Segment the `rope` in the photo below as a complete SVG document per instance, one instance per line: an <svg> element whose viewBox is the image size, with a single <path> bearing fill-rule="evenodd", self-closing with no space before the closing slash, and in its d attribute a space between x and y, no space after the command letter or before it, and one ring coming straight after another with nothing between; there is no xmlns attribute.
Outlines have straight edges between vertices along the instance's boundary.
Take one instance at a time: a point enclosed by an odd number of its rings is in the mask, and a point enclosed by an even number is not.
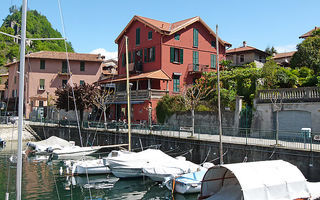
<svg viewBox="0 0 320 200"><path fill-rule="evenodd" d="M74 90L73 86L73 82L71 70L68 54L67 43L65 39L64 41L65 49L66 53L66 57L68 69L69 71L71 87L73 98L74 105L75 109L76 117L77 121L78 131L80 139L81 147L83 147L83 141L82 139L80 126L78 112L76 103ZM61 4L60 0L56 0L58 1L59 11L61 21L62 25L62 30L64 38L66 38L65 28L64 23L63 15L62 11ZM89 189L89 195L91 200L92 200L92 196L90 186ZM86 172L87 177L87 181L89 184L89 180L87 170ZM69 100L68 101L69 103Z"/></svg>

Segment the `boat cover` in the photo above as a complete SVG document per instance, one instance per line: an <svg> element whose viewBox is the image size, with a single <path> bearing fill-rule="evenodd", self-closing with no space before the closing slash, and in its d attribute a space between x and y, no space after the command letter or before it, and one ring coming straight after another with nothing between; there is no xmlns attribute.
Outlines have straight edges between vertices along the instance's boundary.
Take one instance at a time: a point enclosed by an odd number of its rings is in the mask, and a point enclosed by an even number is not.
<svg viewBox="0 0 320 200"><path fill-rule="evenodd" d="M310 191L312 199L311 197L311 200L319 199L320 197L320 182L315 183L313 182L308 182L309 191Z"/></svg>
<svg viewBox="0 0 320 200"><path fill-rule="evenodd" d="M306 179L297 167L287 162L280 160L273 161L264 161L243 163L220 165L222 166L214 166L208 170L203 179L201 191L201 200L206 198L211 200L222 199L226 199L263 200L291 200L299 198L310 198L311 196Z"/></svg>
<svg viewBox="0 0 320 200"><path fill-rule="evenodd" d="M50 148L53 150L58 149L62 149L66 147L70 147L74 145L68 141L55 136L52 136L47 139L41 141L35 142L31 141L27 143L27 146L33 147L37 152L43 152Z"/></svg>

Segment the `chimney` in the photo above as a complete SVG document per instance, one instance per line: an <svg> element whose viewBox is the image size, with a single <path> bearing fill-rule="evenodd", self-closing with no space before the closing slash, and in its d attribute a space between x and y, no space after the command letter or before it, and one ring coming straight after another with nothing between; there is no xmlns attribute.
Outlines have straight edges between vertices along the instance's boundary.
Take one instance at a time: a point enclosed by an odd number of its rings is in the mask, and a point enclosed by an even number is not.
<svg viewBox="0 0 320 200"><path fill-rule="evenodd" d="M98 57L98 59L101 59L101 54L99 52Z"/></svg>
<svg viewBox="0 0 320 200"><path fill-rule="evenodd" d="M247 45L246 41L243 41L243 47L246 47Z"/></svg>

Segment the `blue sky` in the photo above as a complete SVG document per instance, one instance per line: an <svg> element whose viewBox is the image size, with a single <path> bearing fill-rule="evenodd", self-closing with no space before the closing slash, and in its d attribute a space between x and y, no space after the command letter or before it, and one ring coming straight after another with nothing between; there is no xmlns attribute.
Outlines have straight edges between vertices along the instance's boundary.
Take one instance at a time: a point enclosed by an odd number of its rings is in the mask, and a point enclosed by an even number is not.
<svg viewBox="0 0 320 200"><path fill-rule="evenodd" d="M61 0L67 39L71 41L76 52L87 53L101 51L109 57L114 57L117 50L117 46L113 41L135 14L167 22L173 22L196 16L200 16L212 29L215 29L215 25L219 24L219 36L233 45L232 48L241 46L243 40L247 41L248 45L264 50L268 46L274 46L281 52L294 50L296 45L302 41L298 37L316 26L320 26L320 0L314 0L226 0L222 1L212 0L200 0L196 1L182 0L163 0L159 1L143 0L113 1L115 0ZM60 31L62 31L57 0L29 0L28 5L29 9L35 9L47 17L54 27ZM22 0L1 0L0 13L0 19L4 19L9 13L8 9L12 5L21 5Z"/></svg>

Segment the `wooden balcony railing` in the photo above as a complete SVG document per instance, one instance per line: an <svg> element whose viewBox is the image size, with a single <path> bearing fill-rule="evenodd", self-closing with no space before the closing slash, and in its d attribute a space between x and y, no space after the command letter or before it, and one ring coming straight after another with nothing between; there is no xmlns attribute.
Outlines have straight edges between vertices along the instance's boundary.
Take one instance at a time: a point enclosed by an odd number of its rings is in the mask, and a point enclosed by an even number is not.
<svg viewBox="0 0 320 200"><path fill-rule="evenodd" d="M155 99L160 98L168 93L168 91L164 90L160 90L153 89L149 90L132 90L131 93L131 100L147 100L151 98ZM120 91L116 92L115 91L115 95L112 97L114 100L115 101L126 101L127 99L127 95L126 91Z"/></svg>
<svg viewBox="0 0 320 200"><path fill-rule="evenodd" d="M303 87L299 88L289 88L270 90L262 90L258 91L257 98L256 97L257 103L271 103L271 101L276 102L274 101L280 102L280 101L284 103L297 102L320 102L320 88L318 87Z"/></svg>

